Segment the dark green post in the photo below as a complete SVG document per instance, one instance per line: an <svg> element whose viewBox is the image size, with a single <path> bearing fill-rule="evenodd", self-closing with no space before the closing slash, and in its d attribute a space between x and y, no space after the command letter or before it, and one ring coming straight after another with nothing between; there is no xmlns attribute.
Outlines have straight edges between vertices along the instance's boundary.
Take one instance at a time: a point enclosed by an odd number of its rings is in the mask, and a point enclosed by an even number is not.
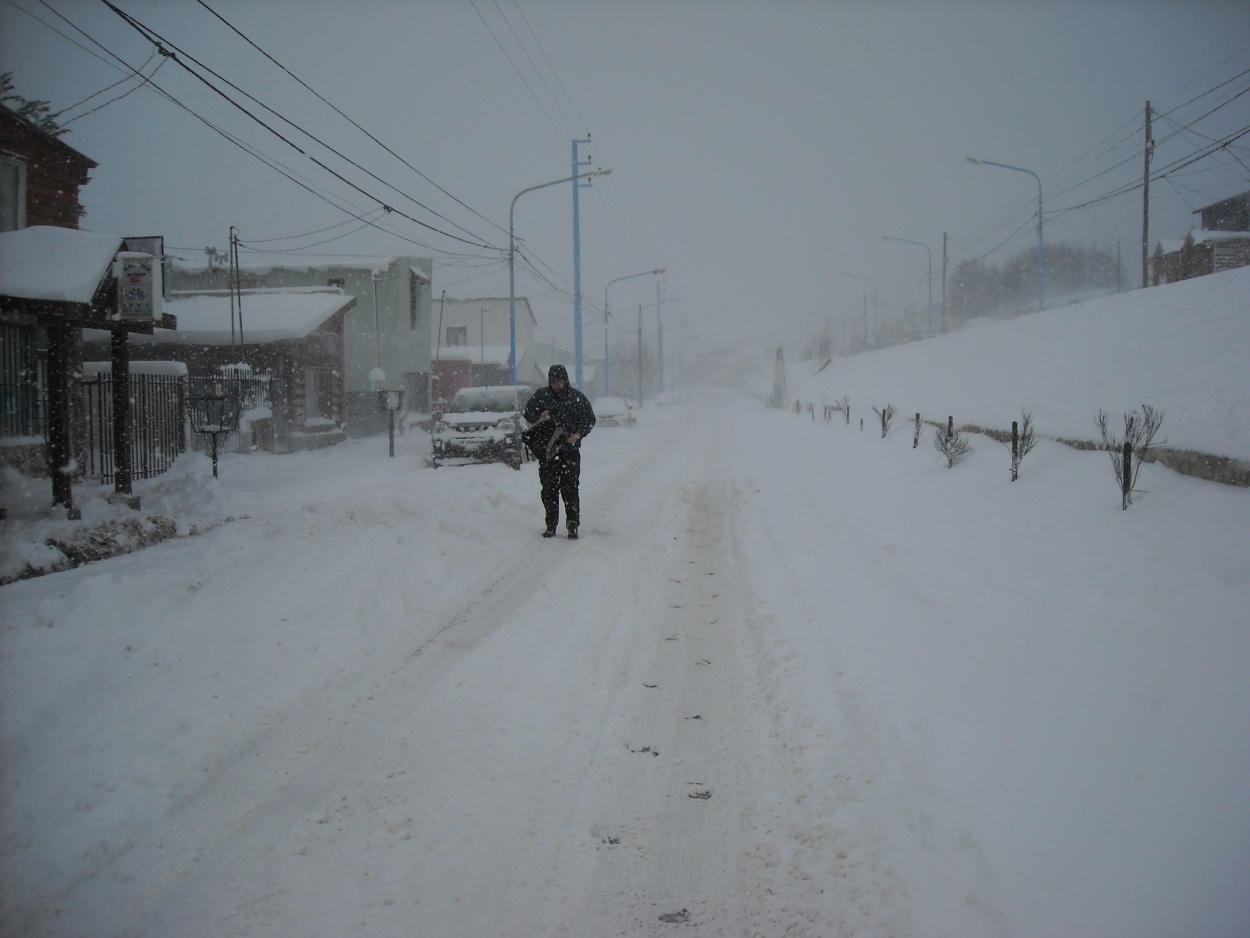
<svg viewBox="0 0 1250 938"><path fill-rule="evenodd" d="M1019 425L1017 421L1013 421L1012 426L1012 481L1016 481L1018 477L1019 453Z"/></svg>
<svg viewBox="0 0 1250 938"><path fill-rule="evenodd" d="M1131 501L1132 479L1132 444L1126 440L1123 446L1122 463L1122 510L1126 510Z"/></svg>

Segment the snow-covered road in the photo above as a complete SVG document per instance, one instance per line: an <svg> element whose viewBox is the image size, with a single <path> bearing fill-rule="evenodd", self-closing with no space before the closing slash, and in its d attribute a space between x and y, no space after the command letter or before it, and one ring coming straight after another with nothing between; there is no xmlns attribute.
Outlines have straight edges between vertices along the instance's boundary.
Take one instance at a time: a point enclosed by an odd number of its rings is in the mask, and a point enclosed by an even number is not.
<svg viewBox="0 0 1250 938"><path fill-rule="evenodd" d="M676 408L648 408L636 429L598 429L585 444L582 540L543 540L534 467L419 468L424 435L408 433L393 460L377 438L290 457L227 457L215 483L201 457L144 486L145 508L225 520L204 534L4 588L3 881L0 934L34 936L944 935L1164 935L1199 921L1201 934L1233 934L1244 919L1246 747L1246 493L1154 470L1134 510L1122 513L1101 456L1044 442L1010 484L1001 447L981 438L966 463L950 471L904 427L890 436L763 409L737 394L713 393Z"/></svg>

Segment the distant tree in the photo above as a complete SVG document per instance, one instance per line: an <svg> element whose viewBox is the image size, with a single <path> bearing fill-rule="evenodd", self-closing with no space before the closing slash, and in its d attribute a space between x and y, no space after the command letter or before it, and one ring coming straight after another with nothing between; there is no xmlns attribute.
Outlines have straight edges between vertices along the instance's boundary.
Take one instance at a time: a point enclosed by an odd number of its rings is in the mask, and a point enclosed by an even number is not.
<svg viewBox="0 0 1250 938"><path fill-rule="evenodd" d="M1025 307L1035 299L1037 291L1037 247L1031 246L1011 256L999 266L989 265L979 258L962 261L955 266L949 283L947 308L949 319L955 322L981 317L993 317L1013 314L1017 307ZM1107 249L1055 242L1045 245L1045 273L1047 293L1119 286L1116 253Z"/></svg>
<svg viewBox="0 0 1250 938"><path fill-rule="evenodd" d="M69 132L67 128L63 128L55 121L50 102L42 100L30 100L17 93L13 81L13 71L0 73L0 103L14 112L19 116L53 136L60 136Z"/></svg>

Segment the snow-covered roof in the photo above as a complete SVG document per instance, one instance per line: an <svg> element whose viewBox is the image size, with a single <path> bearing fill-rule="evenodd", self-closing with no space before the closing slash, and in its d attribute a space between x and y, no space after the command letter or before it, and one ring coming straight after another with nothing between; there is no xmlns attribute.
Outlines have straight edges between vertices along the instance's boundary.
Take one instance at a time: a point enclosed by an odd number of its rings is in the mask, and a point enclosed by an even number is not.
<svg viewBox="0 0 1250 938"><path fill-rule="evenodd" d="M185 376L190 373L186 362L170 361L130 361L127 368L131 374L141 374L175 376ZM101 373L106 374L112 374L112 361L83 362L82 371L84 376L89 378Z"/></svg>
<svg viewBox="0 0 1250 938"><path fill-rule="evenodd" d="M248 345L305 338L337 313L355 305L355 297L334 289L270 290L243 293L241 300L243 338ZM164 304L165 312L176 317L179 329L174 333L167 332L156 338L146 335L132 335L130 340L136 344L226 345L238 339L237 317L233 335L231 325L231 297L226 291L208 294L175 296Z"/></svg>
<svg viewBox="0 0 1250 938"><path fill-rule="evenodd" d="M1185 241L1189 238L1194 238L1194 244L1202 244L1214 241L1243 241L1250 240L1250 231L1205 231L1195 228L1190 231L1188 237L1177 240L1160 241L1164 254L1174 254L1185 246Z"/></svg>
<svg viewBox="0 0 1250 938"><path fill-rule="evenodd" d="M47 301L90 303L101 282L109 272L113 259L122 246L123 239L119 235L48 226L34 226L23 229L0 233L0 295Z"/></svg>
<svg viewBox="0 0 1250 938"><path fill-rule="evenodd" d="M456 361L468 361L475 364L509 365L511 356L511 345L491 345L477 345L451 346L439 350L435 360ZM524 360L525 349L518 346L516 354L518 361Z"/></svg>
<svg viewBox="0 0 1250 938"><path fill-rule="evenodd" d="M415 258L391 255L334 257L312 263L274 263L260 260L254 256L244 255L240 260L241 269L247 272L262 275L272 271L325 271L339 269L388 271L397 261L411 261ZM180 270L193 271L206 270L208 258L174 256L174 266ZM409 269L426 279L430 276L420 266L410 265ZM217 265L218 269L222 269L222 265Z"/></svg>

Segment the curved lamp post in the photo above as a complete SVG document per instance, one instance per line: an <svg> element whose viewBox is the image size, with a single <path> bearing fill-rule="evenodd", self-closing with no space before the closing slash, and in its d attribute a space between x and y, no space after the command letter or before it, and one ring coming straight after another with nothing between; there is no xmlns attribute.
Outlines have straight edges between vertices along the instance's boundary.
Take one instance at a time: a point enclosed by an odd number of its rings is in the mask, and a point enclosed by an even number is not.
<svg viewBox="0 0 1250 938"><path fill-rule="evenodd" d="M605 328L604 385L604 395L610 393L609 341L608 334L609 309L608 302L608 289L613 284L621 281L649 275L661 275L666 272L666 268L658 268L616 278L608 282L605 288L604 313Z"/></svg>
<svg viewBox="0 0 1250 938"><path fill-rule="evenodd" d="M1038 249L1038 268L1039 312L1044 308L1044 274L1045 268L1044 259L1043 222L1043 196L1042 183L1038 174L1025 168L969 157L965 159L970 163L977 165L986 165L1026 173L1033 176L1037 183L1038 189L1038 222L1037 227Z"/></svg>
<svg viewBox="0 0 1250 938"><path fill-rule="evenodd" d="M591 172L573 175L523 189L512 199L509 215L509 252L510 312L510 382L514 387L517 383L515 290L515 262L514 212L517 200L526 193L580 179L597 176L605 176L611 173L611 169L600 169Z"/></svg>
<svg viewBox="0 0 1250 938"><path fill-rule="evenodd" d="M921 242L890 236L883 235L883 240L895 241L924 247L929 257L928 276L928 333L932 335L932 256L931 251L927 245Z"/></svg>

